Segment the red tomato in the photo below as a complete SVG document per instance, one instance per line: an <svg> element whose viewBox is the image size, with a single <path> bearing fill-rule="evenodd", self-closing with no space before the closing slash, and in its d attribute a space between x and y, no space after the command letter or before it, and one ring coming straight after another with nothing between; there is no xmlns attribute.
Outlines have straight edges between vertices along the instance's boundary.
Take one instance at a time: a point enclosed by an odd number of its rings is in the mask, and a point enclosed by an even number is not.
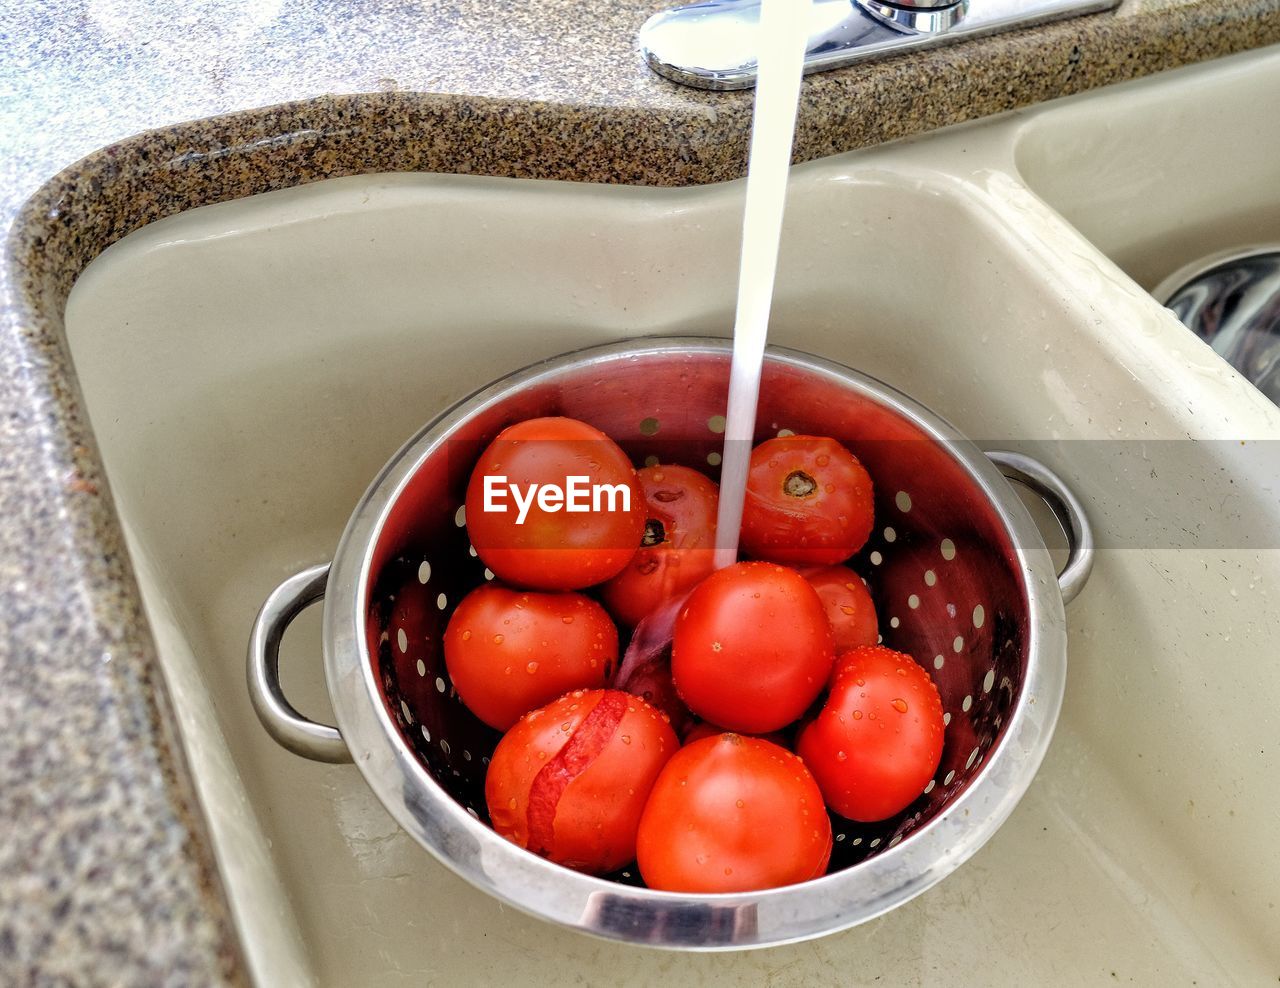
<svg viewBox="0 0 1280 988"><path fill-rule="evenodd" d="M825 873L832 846L832 831L817 784L799 757L767 741L724 733L684 747L669 760L654 785L640 822L636 849L640 873L649 888L671 892L716 893L755 891L808 881Z"/></svg>
<svg viewBox="0 0 1280 988"><path fill-rule="evenodd" d="M581 588L607 580L622 570L634 555L644 532L645 508L633 468L623 451L601 431L574 419L553 417L527 420L505 428L479 458L468 484L465 507L468 534L479 556L498 577L513 584L538 589L563 590Z"/></svg>
<svg viewBox="0 0 1280 988"><path fill-rule="evenodd" d="M837 655L856 647L876 644L878 637L878 622L871 596L861 577L848 567L831 566L807 574L807 578L822 600L833 630Z"/></svg>
<svg viewBox="0 0 1280 988"><path fill-rule="evenodd" d="M855 456L830 437L792 436L768 440L755 448L751 456L740 541L747 556L788 564L827 565L841 562L860 550L872 531L874 506L872 480Z"/></svg>
<svg viewBox="0 0 1280 988"><path fill-rule="evenodd" d="M855 649L839 658L830 697L816 718L801 731L796 749L817 780L829 807L840 815L862 823L884 820L902 811L919 796L939 765L944 743L943 710L937 689L927 673L907 655L877 645Z"/></svg>
<svg viewBox="0 0 1280 988"><path fill-rule="evenodd" d="M677 692L692 712L727 729L749 734L763 734L783 727L800 717L827 683L834 657L833 635L820 598L810 584L796 571L770 563L746 562L725 567L712 574L693 591L677 619L673 638L672 673Z"/></svg>
<svg viewBox="0 0 1280 988"><path fill-rule="evenodd" d="M509 840L566 867L602 875L622 867L635 858L636 834L641 814L657 776L679 744L673 731L659 714L635 696L612 690L575 691L523 717L501 740L493 753L486 777L486 800L494 829Z"/></svg>
<svg viewBox="0 0 1280 988"><path fill-rule="evenodd" d="M687 467L659 465L638 470L638 476L645 503L646 521L640 549L621 572L601 588L602 600L618 621L633 627L665 600L688 590L712 572L719 490L715 483L697 471Z"/></svg>
<svg viewBox="0 0 1280 988"><path fill-rule="evenodd" d="M470 593L458 604L444 632L445 662L457 694L474 714L490 726L505 731L524 714L573 689L601 687L609 680L618 659L618 631L600 604L579 593L544 593L517 591L494 585L484 585Z"/></svg>

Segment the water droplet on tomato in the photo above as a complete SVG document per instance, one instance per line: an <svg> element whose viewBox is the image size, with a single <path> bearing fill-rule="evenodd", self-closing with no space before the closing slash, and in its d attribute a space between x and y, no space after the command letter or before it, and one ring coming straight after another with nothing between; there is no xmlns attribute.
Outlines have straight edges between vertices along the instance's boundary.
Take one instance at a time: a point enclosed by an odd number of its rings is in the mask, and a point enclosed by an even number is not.
<svg viewBox="0 0 1280 988"><path fill-rule="evenodd" d="M504 640L504 636L501 634L497 634L493 636L493 640L494 644L501 644Z"/></svg>
<svg viewBox="0 0 1280 988"><path fill-rule="evenodd" d="M629 745L631 742L631 737L628 735L622 735L621 738L622 743Z"/></svg>
<svg viewBox="0 0 1280 988"><path fill-rule="evenodd" d="M745 804L743 799L736 800L736 806L741 809Z"/></svg>
<svg viewBox="0 0 1280 988"><path fill-rule="evenodd" d="M567 624L573 624L574 620L573 616L564 616L562 619L563 623Z"/></svg>
<svg viewBox="0 0 1280 988"><path fill-rule="evenodd" d="M536 673L539 666L538 662L532 661L527 664L526 669L527 673L532 674Z"/></svg>
<svg viewBox="0 0 1280 988"><path fill-rule="evenodd" d="M461 637L465 641L470 640L472 633L470 630L464 630Z"/></svg>
<svg viewBox="0 0 1280 988"><path fill-rule="evenodd" d="M854 710L852 714L853 720L858 720L862 719L863 715L862 711L858 710Z"/></svg>
<svg viewBox="0 0 1280 988"><path fill-rule="evenodd" d="M907 713L908 709L908 705L906 701L900 698L895 698L890 702L894 709L901 713Z"/></svg>
<svg viewBox="0 0 1280 988"><path fill-rule="evenodd" d="M842 762L847 760L847 754L842 750L837 752L836 757L838 761Z"/></svg>

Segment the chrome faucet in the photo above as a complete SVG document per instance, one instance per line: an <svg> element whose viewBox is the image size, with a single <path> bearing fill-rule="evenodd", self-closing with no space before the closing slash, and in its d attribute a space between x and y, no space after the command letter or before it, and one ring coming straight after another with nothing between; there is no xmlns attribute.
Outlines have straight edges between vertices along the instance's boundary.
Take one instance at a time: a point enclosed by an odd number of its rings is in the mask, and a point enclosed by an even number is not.
<svg viewBox="0 0 1280 988"><path fill-rule="evenodd" d="M1109 10L1121 0L878 0L813 0L808 6L810 34L805 60L805 73L847 66L855 62L1070 17ZM718 91L753 87L756 73L754 32L759 20L760 0L711 0L654 14L640 30L640 46L649 65L656 73L681 84Z"/></svg>

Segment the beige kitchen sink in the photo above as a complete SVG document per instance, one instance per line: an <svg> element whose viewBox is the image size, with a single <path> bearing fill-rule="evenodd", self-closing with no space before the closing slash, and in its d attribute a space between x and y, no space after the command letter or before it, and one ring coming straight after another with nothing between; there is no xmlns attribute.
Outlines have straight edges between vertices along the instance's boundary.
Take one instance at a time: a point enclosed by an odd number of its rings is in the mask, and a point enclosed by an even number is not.
<svg viewBox="0 0 1280 988"><path fill-rule="evenodd" d="M1280 759L1280 412L1144 291L1198 253L1280 236L1279 53L1265 50L902 144L798 166L791 189L771 339L854 366L915 396L985 446L1025 446L1071 481L1098 532L1098 560L1086 591L1068 608L1070 680L1056 737L1035 784L994 840L942 884L879 920L812 943L726 955L678 955L596 941L523 916L468 886L403 834L352 767L310 763L281 750L257 723L245 689L245 645L256 608L282 577L330 557L349 512L382 463L429 417L475 388L528 362L592 343L655 334L726 334L731 324L743 184L664 190L416 174L346 178L196 210L147 226L107 251L77 282L66 312L69 344L122 518L249 965L261 985L570 984L590 973L618 984L1052 983L1273 984L1280 975L1280 846L1274 839ZM321 669L318 612L308 613L285 638L285 689L307 715L330 719Z"/></svg>

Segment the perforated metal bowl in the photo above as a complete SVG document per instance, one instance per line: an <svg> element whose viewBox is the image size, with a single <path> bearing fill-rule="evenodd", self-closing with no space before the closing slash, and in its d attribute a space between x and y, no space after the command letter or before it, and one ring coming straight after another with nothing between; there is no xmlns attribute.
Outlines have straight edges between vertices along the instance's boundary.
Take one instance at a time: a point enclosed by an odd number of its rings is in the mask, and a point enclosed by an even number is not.
<svg viewBox="0 0 1280 988"><path fill-rule="evenodd" d="M1082 509L1065 486L1042 465L1014 454L983 454L934 413L889 387L843 366L801 353L772 348L767 359L757 421L756 441L788 431L832 436L844 442L866 465L876 486L876 533L852 563L871 584L886 644L914 656L934 677L949 721L941 766L921 797L899 817L867 826L833 817L835 847L828 875L800 885L749 894L699 896L649 891L627 870L604 880L570 871L506 842L484 823L483 780L497 736L465 710L449 683L440 642L452 606L490 575L470 551L461 504L472 465L482 448L505 426L530 417L559 414L585 420L617 439L639 464L653 457L717 473L730 358L728 342L702 339L660 339L611 345L569 354L514 373L445 411L402 448L377 477L350 519L331 566L316 566L285 581L265 602L248 650L250 692L263 724L281 744L303 756L329 761L353 761L396 820L441 861L479 887L531 914L602 937L673 948L724 949L783 943L826 934L870 919L920 893L959 866L995 832L1027 788L1047 748L1062 700L1066 659L1063 604L1082 587L1092 561L1092 542ZM276 670L280 638L293 616L323 595L325 672L339 729L313 723L296 712L281 693ZM1059 579L1037 528L1001 472L1038 489L1062 520L1072 545L1069 564Z"/></svg>

